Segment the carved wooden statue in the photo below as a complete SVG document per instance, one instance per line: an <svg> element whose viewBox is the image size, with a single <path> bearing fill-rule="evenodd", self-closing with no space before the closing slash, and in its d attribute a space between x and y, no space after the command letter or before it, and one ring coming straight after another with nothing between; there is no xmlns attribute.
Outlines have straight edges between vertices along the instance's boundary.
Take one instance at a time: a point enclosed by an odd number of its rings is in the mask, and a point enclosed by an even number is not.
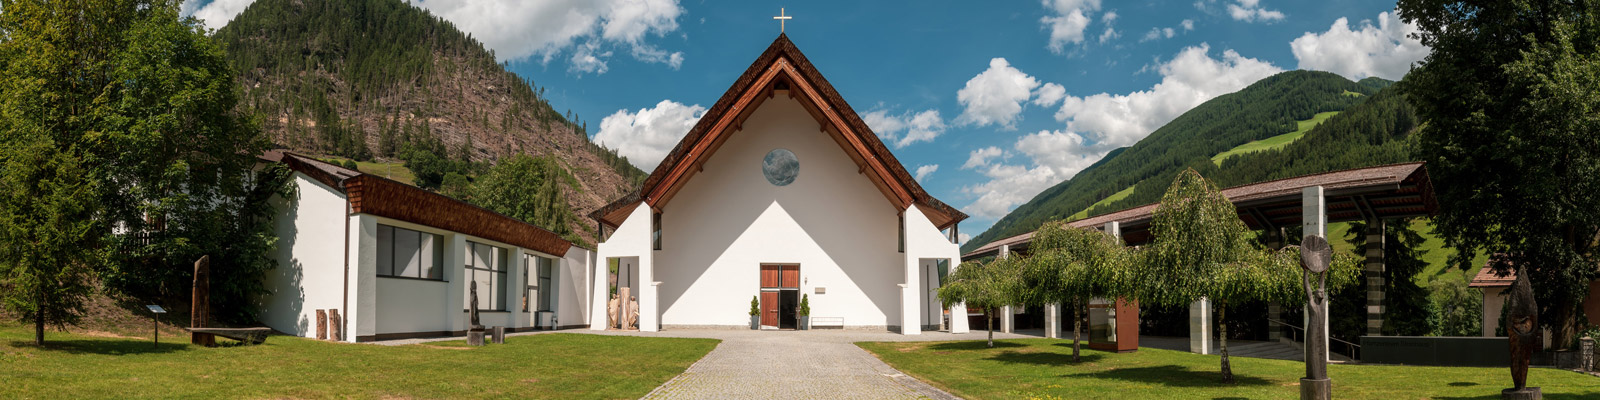
<svg viewBox="0 0 1600 400"><path fill-rule="evenodd" d="M625 314L627 318L627 327L630 329L638 329L639 304L636 297L630 297L628 303L627 311Z"/></svg>
<svg viewBox="0 0 1600 400"><path fill-rule="evenodd" d="M208 322L209 308L209 255L201 257L194 265L194 277L192 289L191 310L191 328L205 328ZM191 337L192 344L207 346L215 346L215 339L213 335L208 333L192 332Z"/></svg>
<svg viewBox="0 0 1600 400"><path fill-rule="evenodd" d="M1538 399L1542 396L1538 387L1527 387L1527 375L1533 353L1542 348L1542 333L1539 328L1538 317L1538 310L1530 283L1526 275L1527 270L1523 269L1517 272L1517 278L1511 287L1507 302L1506 331L1509 337L1511 373L1515 387L1502 391L1502 397L1506 399Z"/></svg>
<svg viewBox="0 0 1600 400"><path fill-rule="evenodd" d="M607 305L608 323L607 328L614 328L618 326L620 313L620 300L616 295L612 295Z"/></svg>
<svg viewBox="0 0 1600 400"><path fill-rule="evenodd" d="M1332 259L1332 248L1322 236L1306 235L1303 240L1300 249L1303 272L1303 285L1308 297L1307 312L1308 320L1305 357L1306 375L1301 381L1301 399L1331 399L1331 382L1327 375L1327 326L1323 324L1327 312L1325 301L1327 296L1325 286L1326 278Z"/></svg>

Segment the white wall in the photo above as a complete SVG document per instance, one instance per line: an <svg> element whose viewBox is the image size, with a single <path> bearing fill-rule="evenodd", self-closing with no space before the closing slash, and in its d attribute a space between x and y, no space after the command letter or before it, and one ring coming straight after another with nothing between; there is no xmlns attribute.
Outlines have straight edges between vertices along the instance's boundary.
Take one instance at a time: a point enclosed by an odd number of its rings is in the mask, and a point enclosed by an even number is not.
<svg viewBox="0 0 1600 400"><path fill-rule="evenodd" d="M1495 333L1498 328L1499 318L1501 312L1507 296L1501 293L1508 289L1505 287L1487 287L1481 289L1483 296L1482 325L1482 337L1493 337L1497 335Z"/></svg>
<svg viewBox="0 0 1600 400"><path fill-rule="evenodd" d="M638 206L630 215L603 243L599 244L597 260L592 265L594 272L593 276L589 319L590 329L603 331L607 324L607 313L605 309L609 293L607 278L609 271L608 258L628 258L632 262L636 262L635 277L637 282L655 282L654 271L651 267L655 254L651 250L651 209L646 206ZM655 331L659 326L659 308L654 301L645 301L656 295L656 287L648 284L639 284L637 296L640 300L640 313L639 326L642 331Z"/></svg>
<svg viewBox="0 0 1600 400"><path fill-rule="evenodd" d="M341 309L343 299L344 235L347 200L341 192L297 172L294 176L298 197L294 199L275 198L272 202L276 210L273 223L279 240L272 254L278 265L265 276L265 285L269 291L261 315L261 322L278 331L304 337L316 337L315 309Z"/></svg>
<svg viewBox="0 0 1600 400"><path fill-rule="evenodd" d="M557 260L559 264L555 275L557 295L556 317L558 326L565 326L587 324L590 299L591 277L592 265L595 253L573 245L568 251L565 256Z"/></svg>
<svg viewBox="0 0 1600 400"><path fill-rule="evenodd" d="M897 251L898 211L871 182L843 150L796 101L780 95L765 102L719 149L663 209L663 250L654 252L654 263L641 259L642 269L654 271L660 284L661 318L664 325L748 326L749 300L759 292L759 268L762 263L800 263L801 292L809 295L812 317L842 317L848 326L884 326L901 324L901 285L905 279L903 255ZM799 158L799 174L792 184L781 187L770 184L762 173L763 158L773 149L789 149ZM612 239L639 225L644 245L649 245L650 214L636 211ZM816 287L826 287L826 294L815 294Z"/></svg>
<svg viewBox="0 0 1600 400"><path fill-rule="evenodd" d="M375 328L377 333L433 332L450 330L450 319L449 282L398 278L376 277L377 300Z"/></svg>
<svg viewBox="0 0 1600 400"><path fill-rule="evenodd" d="M901 304L905 311L902 327L902 334L918 334L923 325L936 325L938 320L929 321L921 319L923 307L938 307L938 301L926 302L922 299L926 280L922 276L921 262L930 259L947 259L954 264L959 262L959 245L951 242L948 237L938 230L922 212L920 207L914 205L906 210L906 251L903 267L906 285L901 294ZM952 326L954 332L960 333L965 331L965 325Z"/></svg>

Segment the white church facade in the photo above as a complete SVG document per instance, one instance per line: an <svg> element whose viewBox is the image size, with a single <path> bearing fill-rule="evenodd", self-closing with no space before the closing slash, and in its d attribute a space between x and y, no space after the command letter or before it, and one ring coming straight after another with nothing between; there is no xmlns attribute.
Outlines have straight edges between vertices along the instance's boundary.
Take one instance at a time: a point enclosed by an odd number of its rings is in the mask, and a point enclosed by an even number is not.
<svg viewBox="0 0 1600 400"><path fill-rule="evenodd" d="M589 316L590 329L608 329L607 302L624 287L637 301L637 329L644 331L680 328L751 328L751 301L757 299L761 329L793 328L798 300L807 299L813 325L917 333L939 327L946 314L936 296L940 278L959 263L957 224L967 216L929 195L786 36L780 36L704 115L634 193L592 213L603 234L594 265ZM967 331L965 306L958 304L947 328L958 333Z"/></svg>
<svg viewBox="0 0 1600 400"><path fill-rule="evenodd" d="M275 199L274 225L278 241L273 257L278 265L267 273L265 283L269 292L263 303L261 321L274 330L296 336L358 342L419 337L462 336L467 329L471 286L477 286L481 325L518 330L587 326L594 252L537 226L419 188L292 153L273 151L261 157L264 162L282 164L293 172L294 196ZM336 313L342 320L319 324L318 320Z"/></svg>

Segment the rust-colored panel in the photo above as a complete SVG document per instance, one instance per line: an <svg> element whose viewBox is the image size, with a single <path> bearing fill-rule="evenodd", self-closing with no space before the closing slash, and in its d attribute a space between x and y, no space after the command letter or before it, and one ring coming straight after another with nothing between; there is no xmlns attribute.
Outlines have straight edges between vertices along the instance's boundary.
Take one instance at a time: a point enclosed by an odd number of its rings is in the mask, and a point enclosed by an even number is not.
<svg viewBox="0 0 1600 400"><path fill-rule="evenodd" d="M766 326L778 326L779 320L779 315L778 311L779 305L779 293L775 291L766 291L761 293L761 325Z"/></svg>
<svg viewBox="0 0 1600 400"><path fill-rule="evenodd" d="M780 275L779 266L775 265L762 265L760 270L761 282L761 288L776 288L780 287Z"/></svg>
<svg viewBox="0 0 1600 400"><path fill-rule="evenodd" d="M781 282L783 288L798 288L800 283L799 272L799 265L785 265L781 267L782 271L781 273L782 277Z"/></svg>

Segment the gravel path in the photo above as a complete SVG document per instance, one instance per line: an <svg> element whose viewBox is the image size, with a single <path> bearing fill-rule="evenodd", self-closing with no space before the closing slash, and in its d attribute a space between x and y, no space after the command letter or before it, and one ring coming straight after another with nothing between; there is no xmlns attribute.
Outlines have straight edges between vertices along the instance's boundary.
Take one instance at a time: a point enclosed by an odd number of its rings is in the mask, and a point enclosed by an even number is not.
<svg viewBox="0 0 1600 400"><path fill-rule="evenodd" d="M553 332L654 337L710 338L722 341L716 348L681 374L646 395L645 399L748 399L771 398L798 399L958 399L952 395L901 373L853 343L864 341L914 341L981 340L986 333L979 331L958 335L940 332L924 332L920 335L908 336L887 332L825 330L805 331L702 330L678 329L660 332L596 331L574 329ZM453 338L395 340L376 343L386 345L414 344L440 340L461 340ZM995 338L1029 338L1037 335L1003 334L996 332ZM548 333L552 331L507 334L513 336Z"/></svg>

